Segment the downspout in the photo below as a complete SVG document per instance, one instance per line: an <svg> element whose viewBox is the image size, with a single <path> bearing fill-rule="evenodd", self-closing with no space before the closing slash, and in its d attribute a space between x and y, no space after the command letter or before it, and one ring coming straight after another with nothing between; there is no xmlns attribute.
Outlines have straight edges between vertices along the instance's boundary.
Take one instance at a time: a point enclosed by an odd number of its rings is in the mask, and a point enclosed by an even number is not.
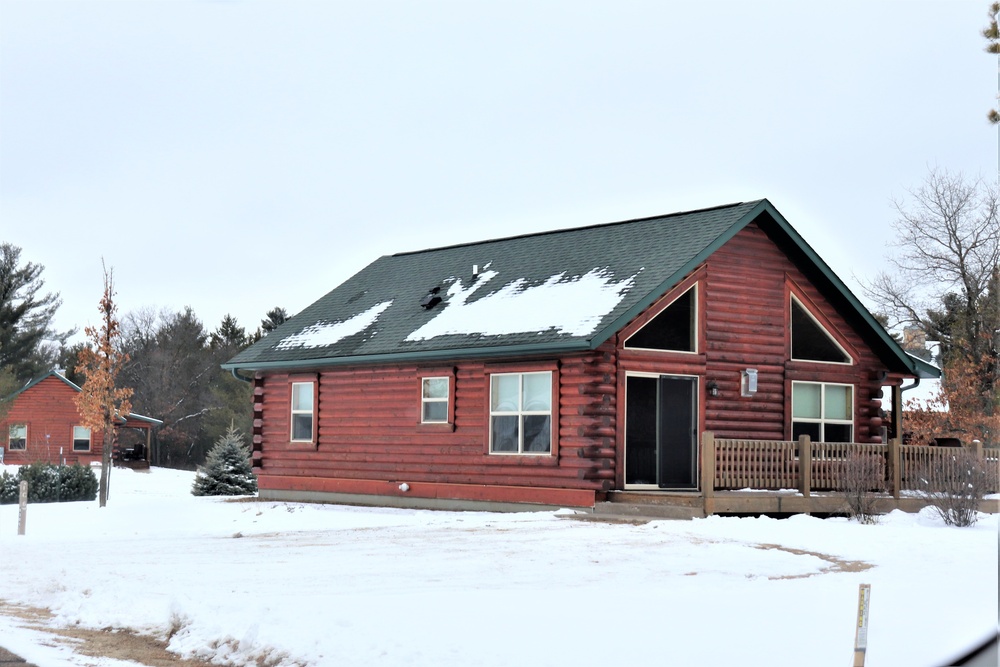
<svg viewBox="0 0 1000 667"><path fill-rule="evenodd" d="M247 378L243 376L238 374L238 368L232 368L231 371L232 376L236 379L248 383L252 383L254 378Z"/></svg>
<svg viewBox="0 0 1000 667"><path fill-rule="evenodd" d="M915 376L913 384L903 387L905 386L900 385L899 390L899 406L897 438L901 444L903 441L904 430L903 417L903 392L917 388L920 384L921 380L919 376ZM896 407L894 404L894 410Z"/></svg>

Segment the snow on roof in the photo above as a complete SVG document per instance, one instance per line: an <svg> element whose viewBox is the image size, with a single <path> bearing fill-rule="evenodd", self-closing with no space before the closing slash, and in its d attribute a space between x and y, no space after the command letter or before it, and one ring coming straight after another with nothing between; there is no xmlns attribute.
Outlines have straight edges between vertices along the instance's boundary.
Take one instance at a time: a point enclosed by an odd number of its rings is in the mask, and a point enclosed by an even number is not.
<svg viewBox="0 0 1000 667"><path fill-rule="evenodd" d="M471 302L470 297L499 274L494 270L485 271L467 287L460 278L453 278L443 309L431 320L407 336L406 342L419 341L447 335L467 335L496 336L508 334L554 331L575 336L583 336L593 333L603 318L616 307L635 283L636 274L616 283L608 269L596 268L581 276L568 278L565 271L551 276L540 285L526 286L526 280L519 278L508 283L499 290Z"/></svg>
<svg viewBox="0 0 1000 667"><path fill-rule="evenodd" d="M346 320L338 322L320 321L293 335L287 336L276 345L276 349L309 348L320 347L332 345L347 337L361 332L373 325L379 317L394 302L391 300L380 303Z"/></svg>

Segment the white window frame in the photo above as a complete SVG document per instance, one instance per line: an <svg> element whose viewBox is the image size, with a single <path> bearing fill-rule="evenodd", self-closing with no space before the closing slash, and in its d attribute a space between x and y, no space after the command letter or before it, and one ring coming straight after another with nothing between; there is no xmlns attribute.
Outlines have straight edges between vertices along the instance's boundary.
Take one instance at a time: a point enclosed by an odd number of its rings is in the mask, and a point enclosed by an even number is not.
<svg viewBox="0 0 1000 667"><path fill-rule="evenodd" d="M90 452L92 449L92 430L85 426L76 425L72 427L72 450L75 452ZM78 429L86 432L86 448L77 448L77 441L82 441L85 439L78 436Z"/></svg>
<svg viewBox="0 0 1000 667"><path fill-rule="evenodd" d="M855 410L855 388L854 384L828 382L792 381L792 388L791 425L793 431L795 422L803 423L820 424L820 437L819 442L826 442L825 435L825 424L848 425L851 429L851 434L848 442L852 442L856 439ZM820 387L820 418L804 418L795 416L795 385L811 385ZM849 420L826 418L826 386L846 387L850 389L849 405L851 416Z"/></svg>
<svg viewBox="0 0 1000 667"><path fill-rule="evenodd" d="M9 425L8 432L8 451L26 451L28 439L28 423L14 423ZM23 440L23 444L16 447L12 444L15 438L14 433L15 428L23 431L23 436L16 439Z"/></svg>
<svg viewBox="0 0 1000 667"><path fill-rule="evenodd" d="M317 382L310 380L308 381L294 381L291 383L290 404L290 427L289 436L291 442L315 442L317 426L316 422L317 392ZM306 385L310 387L312 406L308 409L296 409L296 392L295 388L299 385ZM295 438L295 417L298 415L309 415L311 428L310 433L308 438Z"/></svg>
<svg viewBox="0 0 1000 667"><path fill-rule="evenodd" d="M796 297L795 294L790 294L789 310L788 314L789 320L789 357L794 361L801 361L811 363L831 364L845 366L849 366L854 364L854 357L849 353L812 312L803 301ZM840 362L836 361L827 361L812 359L794 357L793 352L795 347L794 340L794 329L791 325L793 314L793 302L797 304L835 346L846 357L847 361Z"/></svg>
<svg viewBox="0 0 1000 667"><path fill-rule="evenodd" d="M451 383L451 377L447 376L429 376L421 378L421 423L426 424L434 424L449 423L450 409ZM430 380L444 380L446 383L445 397L427 397L425 389ZM426 419L426 406L430 403L443 403L445 406L445 415L443 419Z"/></svg>
<svg viewBox="0 0 1000 667"><path fill-rule="evenodd" d="M553 371L526 371L507 373L490 373L489 378L490 388L489 395L490 416L488 425L489 435L489 451L490 455L527 456L552 456L555 449L553 433L555 429L553 410L552 385L554 375ZM530 410L525 410L523 404L524 376L531 375L544 375L549 375L549 409L544 411ZM524 420L525 416L549 416L549 451L538 452L524 451ZM518 451L494 451L493 434L493 419L498 416L510 417L515 415L518 419ZM493 397L494 379L502 376L518 376L518 409L514 411L505 410L501 411L493 410Z"/></svg>

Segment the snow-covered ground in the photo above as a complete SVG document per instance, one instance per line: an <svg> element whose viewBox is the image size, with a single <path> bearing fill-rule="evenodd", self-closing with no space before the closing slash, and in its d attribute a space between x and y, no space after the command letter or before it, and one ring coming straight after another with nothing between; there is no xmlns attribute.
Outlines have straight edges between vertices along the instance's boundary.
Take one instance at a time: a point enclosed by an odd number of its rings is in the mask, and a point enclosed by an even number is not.
<svg viewBox="0 0 1000 667"><path fill-rule="evenodd" d="M787 520L722 518L629 525L565 520L550 512L511 514L434 512L198 498L189 495L193 474L162 469L141 473L115 469L108 508L99 509L96 502L28 506L27 535L17 536L17 505L0 506L0 600L52 609L56 624L132 628L164 637L172 627L171 651L213 659L220 664L250 665L259 657L283 658L282 665L583 665L604 664L840 666L851 663L859 583L872 584L868 665L938 666L996 631L998 608L998 517L985 515L973 529L947 528L931 514L891 514L877 526L799 516ZM18 619L0 617L0 645L45 667L133 664L78 656L48 642Z"/></svg>

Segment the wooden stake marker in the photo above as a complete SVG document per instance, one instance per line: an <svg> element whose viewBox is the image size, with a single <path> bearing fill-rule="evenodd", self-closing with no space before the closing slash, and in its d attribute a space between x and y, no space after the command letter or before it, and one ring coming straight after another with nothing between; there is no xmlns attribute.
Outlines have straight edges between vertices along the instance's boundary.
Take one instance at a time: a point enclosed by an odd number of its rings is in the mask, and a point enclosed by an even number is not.
<svg viewBox="0 0 1000 667"><path fill-rule="evenodd" d="M18 536L25 535L27 503L28 497L28 481L22 480L19 485L19 511Z"/></svg>
<svg viewBox="0 0 1000 667"><path fill-rule="evenodd" d="M853 667L864 667L868 640L868 629L870 602L871 588L871 584L859 584L859 591L858 613L857 620Z"/></svg>

